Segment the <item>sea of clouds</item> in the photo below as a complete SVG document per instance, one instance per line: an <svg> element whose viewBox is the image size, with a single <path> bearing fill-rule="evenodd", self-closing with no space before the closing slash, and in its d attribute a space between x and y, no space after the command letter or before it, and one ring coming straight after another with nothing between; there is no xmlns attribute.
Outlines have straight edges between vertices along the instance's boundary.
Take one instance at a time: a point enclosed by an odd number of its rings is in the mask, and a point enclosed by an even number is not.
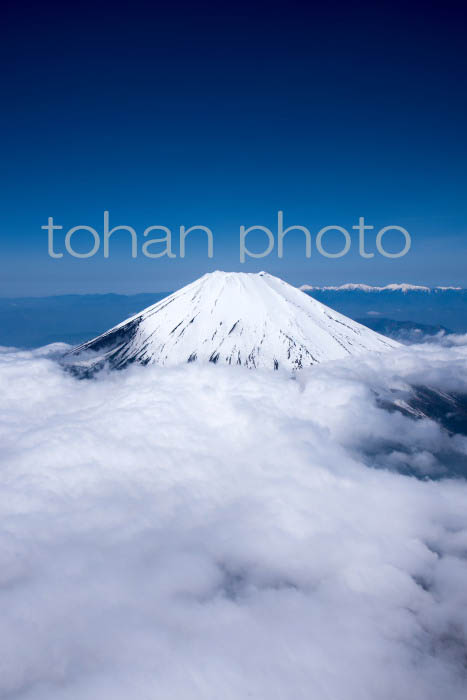
<svg viewBox="0 0 467 700"><path fill-rule="evenodd" d="M467 437L447 434L433 421L379 408L377 398L415 383L444 391L467 392L467 338L457 338L319 366L295 375L192 364L175 369L137 367L80 381L60 369L57 346L29 352L4 348L0 353L0 607L0 697L4 700L242 700L464 700L467 692L467 482L450 471L450 456L467 457Z"/></svg>

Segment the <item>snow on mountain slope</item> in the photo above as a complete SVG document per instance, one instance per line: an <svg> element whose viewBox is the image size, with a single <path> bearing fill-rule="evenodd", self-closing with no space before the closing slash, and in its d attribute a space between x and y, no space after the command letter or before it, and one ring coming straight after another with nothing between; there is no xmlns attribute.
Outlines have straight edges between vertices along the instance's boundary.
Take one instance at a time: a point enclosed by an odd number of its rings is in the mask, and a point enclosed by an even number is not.
<svg viewBox="0 0 467 700"><path fill-rule="evenodd" d="M64 359L76 372L89 373L107 363L112 367L122 368L131 363L170 365L195 361L234 364L252 368L297 369L317 363L369 351L383 351L398 346L396 342L378 334L342 315L281 280L268 274L228 273L218 271L206 275L116 326L100 336L72 350Z"/></svg>

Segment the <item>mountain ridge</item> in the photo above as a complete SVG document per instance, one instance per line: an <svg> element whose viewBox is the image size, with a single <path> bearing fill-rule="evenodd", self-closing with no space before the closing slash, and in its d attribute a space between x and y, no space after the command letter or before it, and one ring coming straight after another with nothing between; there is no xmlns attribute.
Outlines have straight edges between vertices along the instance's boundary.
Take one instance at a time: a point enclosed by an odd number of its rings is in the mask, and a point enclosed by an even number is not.
<svg viewBox="0 0 467 700"><path fill-rule="evenodd" d="M301 291L361 291L369 293L387 291L407 293L408 292L426 292L426 293L450 291L464 291L464 288L457 286L436 286L432 287L421 285L415 285L408 283L393 283L383 286L374 286L362 283L347 283L336 286L316 286L304 284L299 287Z"/></svg>

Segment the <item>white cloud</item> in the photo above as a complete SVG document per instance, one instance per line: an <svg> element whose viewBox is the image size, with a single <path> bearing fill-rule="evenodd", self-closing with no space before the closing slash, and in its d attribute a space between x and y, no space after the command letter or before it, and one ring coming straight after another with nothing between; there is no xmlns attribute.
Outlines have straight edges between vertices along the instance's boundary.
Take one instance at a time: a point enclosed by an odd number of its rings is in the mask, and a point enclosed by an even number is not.
<svg viewBox="0 0 467 700"><path fill-rule="evenodd" d="M377 408L374 395L423 381L441 390L467 390L467 346L459 344L446 348L434 343L301 371L294 382L285 374L212 366L185 366L175 369L137 368L81 382L62 372L53 359L61 348L31 352L0 352L0 433L2 534L0 541L0 697L24 700L128 700L265 699L374 700L454 700L465 697L467 640L467 483L459 479L422 480L397 473L408 465L419 475L449 474L442 454L466 455L466 439L448 436L431 420L418 421Z"/></svg>

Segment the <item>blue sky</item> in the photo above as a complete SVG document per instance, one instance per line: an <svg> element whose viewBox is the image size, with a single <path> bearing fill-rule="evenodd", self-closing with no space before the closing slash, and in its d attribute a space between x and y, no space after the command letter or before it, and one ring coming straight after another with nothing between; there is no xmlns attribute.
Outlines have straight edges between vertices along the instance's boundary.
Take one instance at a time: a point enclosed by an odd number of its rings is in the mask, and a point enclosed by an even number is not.
<svg viewBox="0 0 467 700"><path fill-rule="evenodd" d="M359 281L381 284L401 280L427 284L467 284L465 257L467 250L467 128L466 55L461 4L408 6L336 3L327 8L303 7L298 3L213 4L135 2L130 6L118 3L71 7L50 3L36 7L8 5L1 51L8 67L1 81L6 108L1 118L3 141L0 296L13 296L116 291L125 293L171 290L212 269L268 270L292 282L320 284ZM328 260L315 253L306 260L300 234L289 235L282 260L273 252L268 258L241 265L237 249L240 224L274 226L278 209L283 210L286 224L306 225L314 235L323 226L337 224L351 230L360 215L377 227L400 224L412 234L412 249L405 258L363 260L352 251L344 259ZM189 242L185 259L131 259L125 233L113 240L108 261L100 253L91 259L49 259L44 225L50 215L66 230L80 224L102 230L104 209L110 211L111 225L131 224L141 237L147 225L167 225L177 237L179 225L202 224L211 228L215 237L215 257L208 261L202 236ZM73 240L85 250L90 238L78 233Z"/></svg>

